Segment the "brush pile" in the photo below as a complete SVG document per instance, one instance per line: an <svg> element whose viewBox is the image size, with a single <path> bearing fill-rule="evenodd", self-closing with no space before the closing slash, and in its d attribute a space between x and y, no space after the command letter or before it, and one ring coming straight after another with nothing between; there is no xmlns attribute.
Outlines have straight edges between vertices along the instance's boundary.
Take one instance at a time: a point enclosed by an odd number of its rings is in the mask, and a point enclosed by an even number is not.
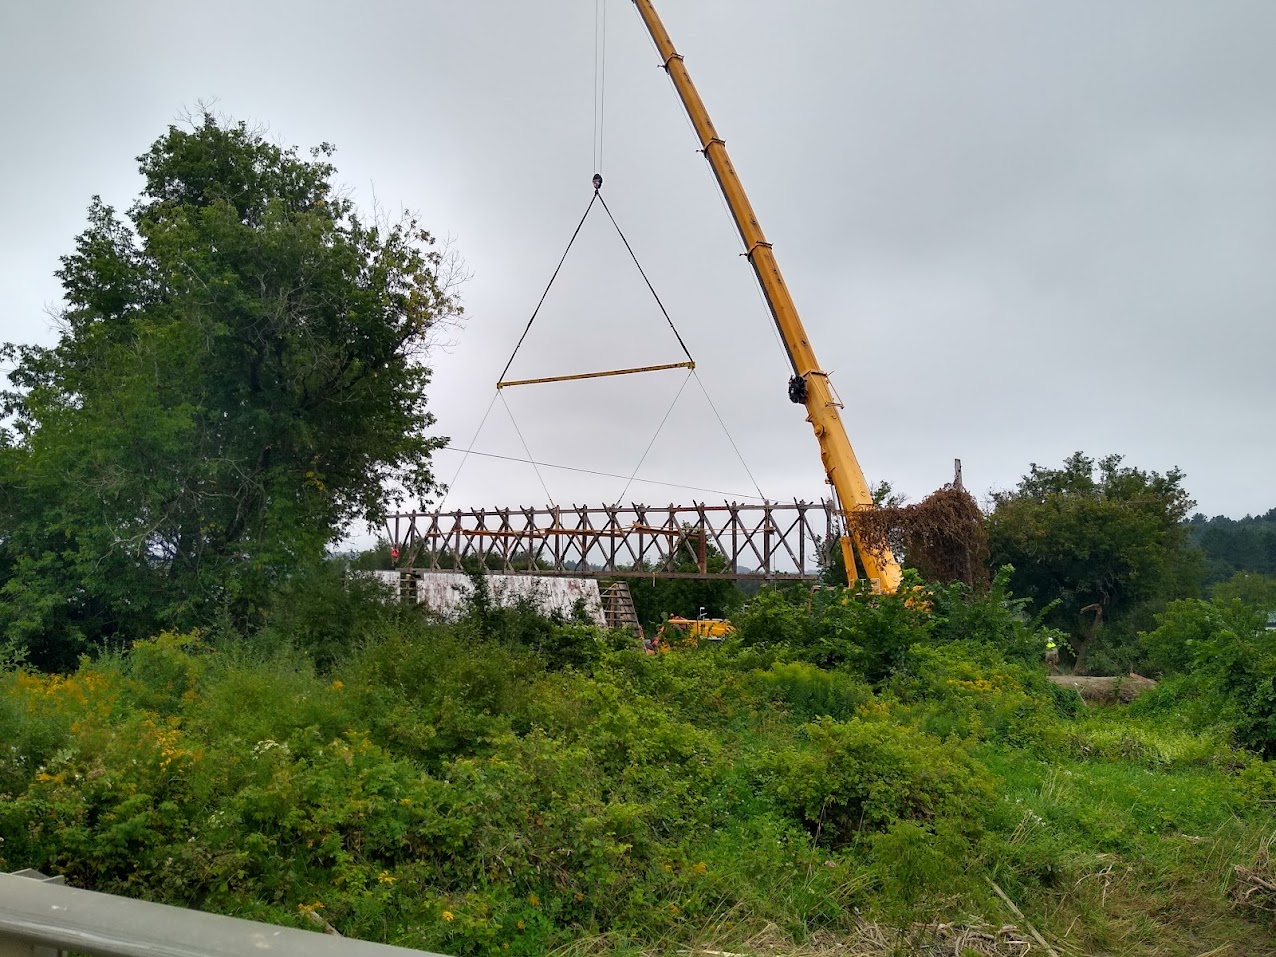
<svg viewBox="0 0 1276 957"><path fill-rule="evenodd" d="M961 486L949 483L916 504L867 508L849 513L851 527L861 545L871 551L889 547L903 565L914 568L928 580L941 583L962 582L977 592L983 592L989 585L988 563L989 549L984 517L973 497Z"/></svg>
<svg viewBox="0 0 1276 957"><path fill-rule="evenodd" d="M1232 897L1241 907L1276 915L1276 856L1273 852L1273 846L1276 842L1276 832L1272 832L1263 842L1252 866L1235 865L1235 882L1232 888Z"/></svg>

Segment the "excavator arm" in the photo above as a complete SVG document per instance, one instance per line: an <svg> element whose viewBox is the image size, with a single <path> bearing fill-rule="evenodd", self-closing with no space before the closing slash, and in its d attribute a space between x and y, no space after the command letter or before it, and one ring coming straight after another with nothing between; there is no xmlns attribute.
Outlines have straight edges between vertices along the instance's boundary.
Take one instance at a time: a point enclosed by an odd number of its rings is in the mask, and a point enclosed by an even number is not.
<svg viewBox="0 0 1276 957"><path fill-rule="evenodd" d="M793 371L789 398L804 405L817 440L825 472L844 513L874 507L871 492L845 430L827 372L822 371L779 268L771 245L766 239L727 152L690 77L681 55L677 52L650 0L633 1L657 48L663 64L685 108L741 236L747 257L752 266L785 346ZM871 550L856 539L854 549L866 576L881 592L894 593L902 577L898 563L889 550ZM841 543L849 580L855 580L857 568L851 542L844 536ZM851 536L855 537L853 522L846 522Z"/></svg>

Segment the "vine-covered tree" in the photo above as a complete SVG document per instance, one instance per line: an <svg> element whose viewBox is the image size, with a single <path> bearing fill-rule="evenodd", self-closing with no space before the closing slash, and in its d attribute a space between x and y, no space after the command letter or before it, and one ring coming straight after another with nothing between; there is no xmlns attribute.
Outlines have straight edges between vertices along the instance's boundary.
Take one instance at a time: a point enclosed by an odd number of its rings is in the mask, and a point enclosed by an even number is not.
<svg viewBox="0 0 1276 957"><path fill-rule="evenodd" d="M425 498L435 487L429 456L444 440L431 435L425 393L430 371L422 362L434 328L459 316L451 261L412 216L389 224L369 221L333 185L332 147L323 144L306 155L270 143L256 130L203 113L187 128L171 127L138 161L146 185L124 218L96 197L89 208L88 225L58 271L65 299L55 346L7 345L13 388L4 395L9 424L0 441L0 624L9 640L27 644L36 660L56 665L91 644L211 621L250 625L280 577L318 557L352 520L379 520L397 492Z"/></svg>
<svg viewBox="0 0 1276 957"><path fill-rule="evenodd" d="M1038 608L1049 608L1048 623L1068 633L1078 672L1083 671L1094 640L1103 632L1159 609L1169 599L1195 595L1202 571L1198 552L1190 547L1184 519L1194 503L1182 486L1183 474L1177 468L1161 474L1124 466L1120 455L1110 455L1096 462L1078 451L1058 469L1033 465L1015 490L993 494L994 508L988 520L989 544L993 566L1009 564L1015 569L1010 583L1015 594L1035 599Z"/></svg>

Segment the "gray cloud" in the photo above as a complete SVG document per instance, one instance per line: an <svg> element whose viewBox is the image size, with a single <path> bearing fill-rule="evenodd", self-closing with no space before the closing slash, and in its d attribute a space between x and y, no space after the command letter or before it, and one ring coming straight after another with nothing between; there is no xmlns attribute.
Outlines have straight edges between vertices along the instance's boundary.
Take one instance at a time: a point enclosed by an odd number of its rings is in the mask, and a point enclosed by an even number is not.
<svg viewBox="0 0 1276 957"><path fill-rule="evenodd" d="M661 11L730 149L824 362L847 404L850 433L869 479L888 478L915 499L946 479L958 455L975 490L1012 485L1030 461L1057 462L1074 449L1123 452L1144 468L1183 467L1203 510L1237 515L1272 508L1276 260L1276 8L1265 2L1016 3L664 1ZM416 208L434 231L453 238L474 276L464 291L471 318L435 356L434 402L441 431L465 447L492 397L493 385L591 192L594 3L572 2L170 4L144 0L106 5L81 2L6 6L0 13L0 72L5 86L0 294L4 339L51 341L43 308L59 296L52 270L78 230L92 193L124 207L139 188L133 159L182 110L211 97L226 114L261 122L287 143L337 142L340 173L361 202ZM787 366L710 175L630 3L608 0L605 193L699 363L699 370L766 495L816 497L824 491L816 449L800 411L783 397ZM532 375L679 359L677 348L617 241L592 219L513 371ZM673 372L626 380L511 390L507 397L533 453L546 460L629 475L683 379ZM693 380L643 467L643 475L747 494L754 491ZM528 467L475 459L466 465L449 504L538 504L546 496ZM618 497L625 481L546 472L551 494L561 502L598 502ZM499 401L476 447L521 456L523 447ZM694 493L645 485L627 496L664 502ZM438 472L450 479L459 457L443 453Z"/></svg>

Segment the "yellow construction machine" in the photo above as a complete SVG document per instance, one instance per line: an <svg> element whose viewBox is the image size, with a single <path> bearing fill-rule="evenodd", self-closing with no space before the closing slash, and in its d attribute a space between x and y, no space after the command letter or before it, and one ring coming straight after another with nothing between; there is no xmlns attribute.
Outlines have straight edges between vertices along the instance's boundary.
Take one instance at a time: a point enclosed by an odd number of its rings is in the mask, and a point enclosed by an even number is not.
<svg viewBox="0 0 1276 957"><path fill-rule="evenodd" d="M690 619L678 616L670 616L661 626L657 633L646 646L648 652L654 653L667 651L674 647L695 646L701 641L719 642L735 633L735 629L729 620L704 618Z"/></svg>
<svg viewBox="0 0 1276 957"><path fill-rule="evenodd" d="M767 241L726 150L689 75L682 56L676 50L650 0L633 0L687 113L743 241L745 253L755 273L786 350L793 371L787 391L792 402L804 405L819 446L823 466L845 520L855 511L874 507L871 492L847 435L839 411L841 407L826 372L820 366L778 266L771 244ZM902 571L890 550L866 548L856 535L853 521L847 520L841 546L849 581L856 581L860 568L878 591L892 594L899 586Z"/></svg>

